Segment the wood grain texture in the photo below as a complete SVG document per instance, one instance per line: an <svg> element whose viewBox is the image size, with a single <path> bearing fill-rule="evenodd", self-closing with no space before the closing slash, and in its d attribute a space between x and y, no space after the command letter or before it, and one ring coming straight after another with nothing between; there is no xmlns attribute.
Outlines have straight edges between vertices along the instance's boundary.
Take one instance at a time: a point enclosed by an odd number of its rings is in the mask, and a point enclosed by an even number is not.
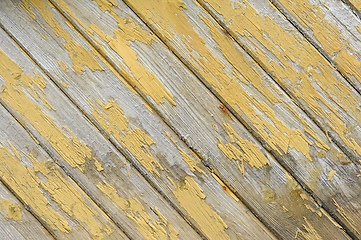
<svg viewBox="0 0 361 240"><path fill-rule="evenodd" d="M286 16L288 20L294 23L295 25L314 46L320 51L359 92L361 92L361 45L360 41L361 37L361 20L353 14L351 9L345 4L340 1L325 1L321 0L312 2L296 1L276 0L270 1Z"/></svg>
<svg viewBox="0 0 361 240"><path fill-rule="evenodd" d="M1 105L0 107L0 130L2 134L0 136L0 158L1 162L0 169L1 179L16 196L57 239L128 239L110 220L65 173L32 138L28 134L22 127ZM27 234L24 238L28 239ZM4 60L2 56L1 61Z"/></svg>
<svg viewBox="0 0 361 240"><path fill-rule="evenodd" d="M0 13L3 20L1 23L51 77L62 90L83 110L83 114L109 138L159 191L182 213L187 220L209 239L231 239L244 236L250 239L274 239L273 235L238 200L221 181L216 180L200 161L160 118L151 111L149 107L115 71L96 53L62 16L44 2L36 1L23 7L10 2L2 3ZM57 126L65 125L65 135L73 140L67 145L75 145L82 148L80 152L88 152L87 148L92 149L98 162L83 156L77 157L75 163L68 163L61 154L64 148L58 148L45 133L32 121L26 125L46 147L77 179L81 175L97 184L95 188L82 178L82 183L97 203L102 201L96 197L107 195L112 199L103 206L118 204L119 200L114 194L114 190L105 183L98 184L102 178L112 186L116 183L119 165L106 158L106 152L111 152L94 128L89 128L90 124L85 121L74 108L54 86L51 82L47 82L46 88L42 87L46 94L43 98L57 111L41 106L41 110L51 117ZM179 238L188 239L198 238L192 230L186 231L187 227L176 221L172 221L171 211L163 213L168 204L151 204L158 199L144 198L144 201L153 208L157 207L168 220L169 224L179 232ZM137 240L143 238L129 227L126 231L135 235ZM32 118L24 113L24 122L29 122ZM106 211L115 218L117 212ZM116 190L121 191L121 180ZM69 141L63 138L56 142ZM10 12L7 3L14 10ZM97 189L101 190L104 194L98 193ZM113 176L114 182L107 175ZM126 171L124 166L121 171Z"/></svg>
<svg viewBox="0 0 361 240"><path fill-rule="evenodd" d="M355 205L357 210L361 204L357 199L359 192L358 166L353 165L345 171L344 161L350 164L350 160L341 153L337 146L330 142L320 129L292 102L282 90L257 67L243 51L234 46L228 36L221 31L198 6L190 1L176 2L160 5L151 1L146 2L150 4L139 1L126 1L132 8L162 39L191 68L213 91L229 105L265 145L272 152L290 169L292 173L321 199L324 205L343 220L344 224L348 225L349 220L339 213L338 208L333 202L334 197L348 189L339 200L350 210ZM344 172L345 176L332 183L328 181L329 173L335 168L339 173ZM360 217L356 210L353 217L356 223ZM352 175L353 187L349 187L348 179ZM354 228L353 224L349 226L350 230ZM326 185L330 187L325 190Z"/></svg>
<svg viewBox="0 0 361 240"><path fill-rule="evenodd" d="M262 1L256 4L247 2L241 4L237 3L237 7L233 8L230 3L220 6L218 1L206 1L214 7L210 10L218 19L225 18L224 23L234 18L233 24L229 24L227 28L237 40L257 61L274 79L307 113L338 145L352 159L357 163L361 152L360 126L361 115L359 104L361 97L316 49L267 1ZM264 36L264 29L271 29L275 30ZM220 12L225 15L220 16Z"/></svg>
<svg viewBox="0 0 361 240"><path fill-rule="evenodd" d="M34 240L41 239L47 240L48 239L54 239L50 234L31 213L27 211L22 203L0 182L0 239L25 239L30 239Z"/></svg>
<svg viewBox="0 0 361 240"><path fill-rule="evenodd" d="M132 166L126 166L124 157L97 131L39 69L17 47L3 31L0 32L2 40L1 49L1 80L2 90L1 99L8 108L29 130L41 145L45 147L58 162L100 207L122 228L132 237L138 239L164 239L171 238L176 239L179 234L179 239L201 239L198 235L170 205L145 180ZM80 207L78 215L83 213L84 220L90 221L92 216ZM70 208L68 214L77 214L76 210L65 202L64 207ZM92 236L94 238L102 239L106 235ZM112 225L113 231L120 232L118 228ZM95 232L103 229L95 225ZM111 238L115 238L116 234L111 236ZM78 236L82 236L81 230ZM83 238L89 238L85 234ZM107 217L107 221L112 222ZM11 60L8 55L12 56Z"/></svg>
<svg viewBox="0 0 361 240"><path fill-rule="evenodd" d="M178 74L182 76L183 82L188 83L183 89L179 88L180 84L179 77L175 76L172 72L166 72L161 75L158 66L164 65L164 62L159 62L154 55L161 55L163 59L167 59L168 64L173 68L178 65L176 61L171 58L165 50L161 51L164 47L160 44L157 44L157 41L149 32L143 33L147 29L143 26L139 27L140 24L138 19L128 11L126 7L120 2L112 3L118 7L114 7L110 4L106 5L96 4L93 2L81 2L59 1L55 2L64 14L69 17L74 24L82 31L89 41L96 45L101 52L105 53L118 69L120 72L125 71L129 71L123 74L128 81L132 82L136 82L136 78L132 77L132 73L131 69L139 69L139 64L137 60L142 64L144 68L154 75L166 88L172 97L172 101L167 101L163 104L156 104L155 98L140 89L140 93L151 102L153 107L161 113L169 124L181 133L195 150L210 160L216 170L220 169L221 176L227 176L226 181L235 177L244 182L236 164L231 167L227 166L224 162L228 162L221 151L222 145L216 137L221 137L222 130L225 137L221 138L224 142L228 141L232 134L232 128L236 129L236 134L240 128L246 137L248 135L240 125L233 122L234 120L227 114L223 112L218 107L220 103L205 97L207 91L202 86L198 84L196 79L184 76L179 70ZM292 213L286 213L292 215L297 209L293 208L291 203L287 203L282 197L289 199L289 195L282 193L283 189L279 187L279 182L285 177L279 174L278 166L272 158L268 156L271 160L271 165L277 170L269 172L272 176L271 180L262 178L267 182L267 186L263 183L256 183L263 193L263 197L256 200L247 194L246 201L253 205L255 201L266 206L270 205L266 201L274 200L272 196L277 195L279 199L277 199L278 203L288 204L286 205L279 205L279 208L272 209L273 212L267 209L256 210L264 213L266 211L274 216L285 213L285 209L291 209ZM200 102L202 102L203 107L207 109L216 109L212 113L215 120L222 126L222 119L218 117L217 112L223 114L223 118L228 119L225 129L218 129L218 131L213 133L208 133L207 129L212 129L211 123L205 116L204 118L198 117L197 121L187 123L187 118L183 117L198 112L204 115L201 107L189 110L183 107L189 105L189 102L196 106ZM319 193L323 188L322 184L327 181L330 170L326 170L320 163L315 167L314 163L308 163L309 159L304 159L311 168L317 168L312 173L307 171L307 168L300 162L298 167L302 173L306 172L310 177L318 178L314 176L314 172L322 171L323 179L319 186L314 187ZM285 226L292 228L293 224L282 224L282 219L278 222L274 222L270 219L273 228L283 229L279 231L285 233ZM239 184L235 181L230 185L241 192L252 191L246 185ZM256 175L249 174L245 179L263 179L259 176L263 173L261 171ZM249 157L248 163L259 168L262 166L262 162L256 163L252 162L253 158ZM143 39L152 39L152 44L145 40L139 39L139 29L142 29ZM194 96L200 95L201 97L197 99L191 99L188 93L190 88ZM129 61L129 52L136 52L136 57L132 56L134 61ZM223 156L220 160L221 163L212 160L213 156ZM326 137L319 131L315 125L310 125L318 130L318 134L327 142ZM137 73L142 79L148 79L147 74ZM295 114L287 108L291 107L285 103L284 107L291 115ZM200 131L208 134L195 134L198 128L206 130ZM305 127L305 124L294 116L300 126ZM188 129L197 124L198 127L193 132ZM303 216L307 219L306 215L299 215L300 221L296 220L295 222L303 221ZM331 145L333 151L340 152L335 146ZM225 174L224 168L229 172L232 171L232 175ZM337 192L336 190L332 192L325 195L331 196ZM355 174L355 169L353 165L353 170L347 172ZM120 36L118 26L124 33ZM152 61L147 62L143 59L152 59ZM206 138L210 136L214 135L213 139ZM205 140L198 141L201 136ZM331 163L331 169L336 165ZM311 205L305 204L305 209ZM278 192L271 192L276 188ZM181 100L188 99L187 103ZM172 103L173 100L177 105L167 103ZM189 9L195 9L192 5ZM115 42L123 44L115 45ZM347 186L345 181L342 184ZM153 49L157 49L156 54ZM157 64L152 66L152 62ZM123 26L128 24L132 26ZM232 144L226 144L227 147ZM258 93L257 97L262 94ZM131 30L133 27L133 35ZM239 51L235 47L234 50ZM287 102L291 102L288 98ZM226 134L228 130L230 134ZM172 110L178 111L178 113L173 111ZM286 185L285 189L289 188ZM227 124L232 127L229 128ZM184 75L190 75L189 73Z"/></svg>

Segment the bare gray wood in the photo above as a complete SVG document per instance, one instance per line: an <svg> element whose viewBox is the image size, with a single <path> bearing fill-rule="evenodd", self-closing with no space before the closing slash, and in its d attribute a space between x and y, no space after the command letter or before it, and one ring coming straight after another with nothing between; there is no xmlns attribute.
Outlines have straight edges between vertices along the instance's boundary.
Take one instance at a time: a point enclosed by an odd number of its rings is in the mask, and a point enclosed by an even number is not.
<svg viewBox="0 0 361 240"><path fill-rule="evenodd" d="M80 106L92 124L97 124L106 136L110 138L127 157L150 180L152 185L164 195L185 217L191 223L210 239L219 239L236 238L241 235L251 239L273 239L274 237L238 199L205 168L182 141L166 126L162 120L149 110L142 99L129 89L122 78L115 72L108 68L105 62L91 48L64 20L58 13L45 6L42 10L47 20L54 18L58 24L54 31L45 21L37 9L32 8L29 16L22 7L7 2L2 5L1 9L5 9L1 14L3 25L49 74L69 97ZM113 219L121 218L123 211L110 209L114 204L98 190L99 182L104 180L124 195L137 195L153 209L157 208L168 220L167 222L179 232L179 238L193 239L198 237L180 217L174 216L160 197L142 197L141 191L134 191L132 187L141 189L145 187L125 183L127 188L123 187L126 176L126 167L120 164L122 159L113 151L111 146L82 116L54 85L44 77L47 86L42 89L47 94L43 97L48 103L49 110L43 104L39 104L40 111L33 111L33 114L51 116L56 128L61 128L65 135L72 139L71 145L76 145L83 153L88 147L95 156L91 159L78 158L79 163L70 164L63 159L62 152L66 148L58 148L48 135L52 131L36 125L36 121L23 110L20 114L16 104L4 102L20 121L26 123L27 127L39 141L47 149L87 192ZM127 233L137 239L142 238L135 228L131 228L133 222L125 221L120 223ZM78 48L69 55L64 39ZM68 141L66 137L61 137L57 143ZM79 53L88 54L86 59L75 59L83 57ZM115 154L115 161L106 154ZM94 66L102 71L90 71ZM101 170L97 169L96 159L101 166ZM124 176L117 170L121 165ZM15 10L9 12L8 4ZM96 59L95 64L91 65L92 58ZM129 171L129 175L135 177L133 171ZM7 28L9 21L13 27ZM87 52L78 52L85 48ZM56 33L63 35L56 38ZM31 13L37 14L33 19ZM79 64L76 60L85 62ZM57 111L51 110L51 105ZM30 27L25 21L29 20Z"/></svg>
<svg viewBox="0 0 361 240"><path fill-rule="evenodd" d="M50 234L31 213L27 211L22 203L0 182L0 238L5 240L10 239L31 239L35 240L42 239L46 240L49 239L54 239ZM5 125L7 123L1 123Z"/></svg>
<svg viewBox="0 0 361 240"><path fill-rule="evenodd" d="M109 37L101 36L95 40L88 38L93 41L103 42L99 49L107 52L107 57L116 59L112 63L123 63L119 71L136 68L136 64L132 65L124 64L126 58L130 51L135 51L140 62L165 85L167 90L174 96L173 101L177 104L174 108L170 100L165 97L163 104L158 104L153 95L142 94L161 114L171 126L177 126L176 130L183 128L181 135L188 141L193 140L190 145L204 156L212 163L215 171L219 171L226 181L230 182L230 186L234 187L246 201L259 215L263 215L269 225L283 234L294 237L296 233L294 232L295 226L302 228L306 221L311 221L312 226L317 226L324 235L329 236L329 231L321 231L329 226L337 233L339 229L326 217L320 219L318 214L309 210L310 206L316 206L310 197L306 197L301 201L310 201L300 206L297 201L293 203L289 200L293 196L295 191L302 196L307 196L298 184L292 178L288 181L287 175L271 157L265 153L271 164L273 170L267 170L269 175L264 176L264 172L256 170L248 170L244 179L235 162L230 162L223 154L218 147L219 141L216 137L220 137L225 142L230 141L223 123L229 123L244 138L258 144L240 124L219 108L220 103L198 81L190 72L183 67L178 70L176 75L170 71L166 72L161 67L157 68L153 66L163 66L166 62L159 60L158 54L154 54L154 49L169 62L166 66L173 70L181 63L171 56L161 43L149 47L140 40L126 32L127 26L119 27L126 33L124 38L137 39L127 41L134 49L125 48L122 44L119 53L123 50L126 54L122 55L110 54L113 50L101 39L103 38L115 45L111 40L116 34L117 24L123 24L116 18L101 12L106 8L99 10L95 4L90 2L68 3L73 10L82 9L74 17L81 21L77 24L79 28L83 27L83 34L90 33L89 25L94 24L92 29L104 31ZM121 8L119 2L117 15L130 24L139 21L133 16L123 12L126 7ZM218 127L217 132L210 131L215 122L212 118L217 119ZM92 15L91 21L84 21L83 15ZM200 143L205 150L207 146L210 151L198 151ZM330 170L323 170L324 179L326 180ZM136 80L126 79L137 87ZM188 105L198 109L189 110L184 106ZM212 109L211 114L207 113L202 109ZM189 128L194 126L194 133L190 134ZM188 83L183 88L179 87L182 82ZM140 32L135 26L134 32ZM135 73L130 70L128 76ZM191 96L188 89L193 89ZM119 37L118 42L125 41ZM185 116L193 116L188 120ZM198 129L203 129L200 135ZM193 113L198 113L195 118ZM206 145L211 140L212 144ZM172 83L169 79L175 79ZM253 190L257 185L257 191ZM285 104L286 110L289 105ZM174 110L179 112L175 115ZM182 76L181 80L177 75ZM255 151L258 151L259 144ZM193 96L198 96L194 100ZM288 217L292 215L292 220Z"/></svg>

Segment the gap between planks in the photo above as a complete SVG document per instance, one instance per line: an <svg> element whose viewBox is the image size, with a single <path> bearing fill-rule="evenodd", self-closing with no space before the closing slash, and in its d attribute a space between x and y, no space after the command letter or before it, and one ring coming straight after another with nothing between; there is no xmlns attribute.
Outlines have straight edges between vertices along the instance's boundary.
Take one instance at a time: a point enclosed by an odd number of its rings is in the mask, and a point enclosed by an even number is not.
<svg viewBox="0 0 361 240"><path fill-rule="evenodd" d="M91 122L95 129L100 132L103 137L110 142L113 147L124 156L127 161L130 162L135 169L146 181L149 185L155 189L157 193L161 195L165 200L190 226L193 229L203 238L206 239L206 238L199 229L190 222L187 218L171 201L155 184L154 185L145 173L144 175L139 168L133 161L129 154L124 151L117 146L112 139L107 137L106 132L99 128L97 123L92 122L88 115L78 106L68 94L61 89L56 81L54 81L50 74L46 71L36 62L28 51L6 30L0 22L0 28L5 31L12 40L28 57L55 85L57 89L61 91L82 114L87 117L87 120ZM58 166L62 168L68 177L70 177L76 184L91 200L97 206L104 212L106 216L110 218L115 225L130 239L133 239L123 228L108 212L101 204L97 202L83 185L78 183L78 180L73 177L66 169L59 165L58 161L54 160ZM53 155L45 145L40 141L16 118L0 99L0 103L23 128L28 132L31 137L37 141L39 146L53 159L55 159ZM52 234L50 229L46 228L33 213L31 213L47 230L56 240L56 237ZM5 183L3 183L8 189L8 190L12 192ZM17 195L15 195L17 199L21 202Z"/></svg>
<svg viewBox="0 0 361 240"><path fill-rule="evenodd" d="M242 124L261 146L264 146L263 142L243 120L227 102L212 89L205 84L205 83L194 68L168 43L164 41L157 29L150 25L141 17L127 1L122 0L142 22L144 24L150 29L167 48L188 68L207 89L223 104L224 104L234 117ZM225 32L230 37L247 53L268 76L272 79L274 83L280 87L289 98L294 100L288 89L281 85L276 81L271 73L266 69L258 58L242 44L237 39L229 28L225 26L223 22L214 15L203 2L199 0L195 0L218 24ZM357 239L357 238L348 227L346 227L340 219L331 212L329 207L320 200L316 195L303 181L298 178L290 168L276 157L272 152L267 150L288 173L295 179L297 183L301 185L304 190L312 196L313 200L327 211L335 220L339 224L345 229L347 234L353 239ZM328 136L326 130L320 126L317 120L309 114L303 106L297 101L293 101L316 125L324 134ZM235 192L236 196L246 205L257 218L275 234L276 234L264 221L248 203L242 198L238 192ZM316 47L312 43L307 37L306 40L320 52L323 57L328 60L331 64L345 79L349 83L350 80L340 73L333 63ZM356 159L348 153L332 136L330 136L331 140L338 147L351 159ZM361 94L351 83L351 87ZM189 148L189 144L181 138L187 145ZM296 28L304 36L303 32ZM275 0L269 0L273 2ZM167 121L165 121L168 126Z"/></svg>
<svg viewBox="0 0 361 240"><path fill-rule="evenodd" d="M58 90L67 97L70 101L92 124L103 136L107 140L127 159L141 176L160 194L181 217L203 238L207 239L199 229L190 222L187 218L171 201L148 177L147 175L143 173L133 161L129 154L118 147L111 138L108 137L105 131L100 128L96 122L95 124L84 110L64 91L62 89L57 82L53 80L52 76L36 62L32 56L32 54L18 42L16 38L10 34L0 22L0 26L12 40L28 57L56 86ZM244 199L229 185L227 181L224 181L222 177L210 166L202 161L202 162L208 170L210 174L220 185L225 186L241 201L260 222L264 226L274 234L267 224L263 222L260 218ZM111 67L127 81L128 81L127 76L118 71L114 67L112 63L107 56L98 50L83 34L72 21L64 15L62 10L58 8L56 4L53 4L53 0L49 0L53 7L71 24L87 43L91 45L95 51L97 51L107 62ZM87 195L112 221L129 239L133 239L131 237L121 226L108 212L102 205L95 201L91 195L83 185L78 183L78 181L61 166L57 165L62 168L67 175L76 183L78 187L84 191ZM164 117L146 100L137 88L132 87L140 96L144 102L146 102L151 107L153 111L157 113L166 124L184 142L195 155L202 159L198 152L193 149L180 135L167 121L164 121ZM28 130L9 110L0 100L0 103L11 115L32 137L38 141L38 143L51 158L55 159L51 151ZM54 160L57 164L59 162ZM171 52L175 55L174 51Z"/></svg>

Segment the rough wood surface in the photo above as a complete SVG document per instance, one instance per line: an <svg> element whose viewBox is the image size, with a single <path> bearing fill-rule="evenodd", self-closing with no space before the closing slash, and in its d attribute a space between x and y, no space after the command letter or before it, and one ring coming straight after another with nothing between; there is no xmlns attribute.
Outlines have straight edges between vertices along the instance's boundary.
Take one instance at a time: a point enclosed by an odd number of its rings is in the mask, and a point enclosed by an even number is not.
<svg viewBox="0 0 361 240"><path fill-rule="evenodd" d="M306 203L300 208L296 208L289 200L292 196L289 191L289 183L285 182L282 189L279 183L285 180L284 172L271 157L266 155L270 159L270 164L274 169L268 173L273 177L265 177L261 171L256 174L248 173L244 179L236 164L232 166L222 152L222 146L217 138L222 138L223 141L230 141L227 131L231 133L235 128L235 133L243 132L241 141L245 143L244 138L252 139L235 119L228 114L219 109L220 103L210 97L206 97L208 90L198 83L185 68L176 75L171 71L163 70L159 67L166 64L157 56L161 55L163 59L167 59L167 64L171 70L177 70L181 64L172 58L161 43L149 31L121 2L112 2L118 7L89 1L53 1L61 10L99 50L108 57L128 81L135 84L139 91L166 120L173 127L183 136L192 148L207 158L216 171L219 170L221 176L226 176L225 181L234 178L239 179L239 182L233 181L231 185L239 192L248 194L241 194L245 201L254 208L257 203L263 207L255 209L256 213L264 217L271 228L277 229L279 235L294 237L294 224L299 224L310 218L306 213L310 203ZM172 98L163 97L165 103L157 105L159 98L142 87L141 81L137 82L138 78L148 82L157 81L158 86L162 84ZM212 117L201 117L206 112L202 109L215 109ZM214 121L225 128L212 132ZM292 215L294 219L286 223L281 216ZM259 168L261 167L253 162L254 158L248 157L249 165ZM252 182L252 187L257 186L260 191L256 195L250 184L244 180ZM323 223L307 222L323 229ZM185 116L199 113L197 117L190 119ZM298 184L294 183L293 190L300 189ZM156 89L158 88L153 83L149 85ZM212 159L214 157L218 158L219 162ZM199 95L198 100L192 97ZM328 177L329 171L323 174ZM248 148L245 154L250 154ZM320 221L330 221L326 218ZM253 152L258 153L257 147ZM175 102L176 106L168 102ZM254 183L255 179L261 183ZM277 201L273 198L277 194ZM218 117L220 112L223 118ZM194 131L189 129L195 126ZM246 150L246 146L240 149ZM187 106L193 104L192 108ZM214 118L213 122L208 120ZM222 119L227 119L227 123ZM321 136L326 138L321 132ZM274 208L275 203L278 207Z"/></svg>
<svg viewBox="0 0 361 240"><path fill-rule="evenodd" d="M0 171L1 181L8 186L15 195L57 239L129 239L110 220L89 198L65 173L49 156L30 136L14 118L0 105L0 129L1 133L0 138ZM4 59L2 55L0 59L1 76L6 71L2 67ZM21 79L26 77L19 76L20 72L12 72ZM4 74L11 74L9 70ZM4 93L4 88L1 95L1 97ZM0 81L4 80L0 76Z"/></svg>
<svg viewBox="0 0 361 240"><path fill-rule="evenodd" d="M338 208L334 201L339 202L347 209L359 208L360 202L357 197L360 191L360 182L358 178L358 167L350 163L350 161L300 109L294 105L284 92L254 64L246 54L233 45L228 35L223 33L198 6L190 1L167 3L160 6L154 2L126 1L131 7L162 39L203 80L221 98L231 107L258 137L291 171L302 182L321 200L325 207L338 216L352 232L355 228L348 218L353 218L354 223L360 219L359 211L351 212L347 217L339 213ZM336 180L328 177L334 172L345 174ZM351 176L353 186L348 185ZM333 198L339 196L339 201ZM326 191L324 186L328 186ZM343 162L346 162L347 168Z"/></svg>
<svg viewBox="0 0 361 240"><path fill-rule="evenodd" d="M268 1L262 1L255 3L250 2L236 3L235 8L230 3L224 4L217 1L205 1L210 10L222 23L236 39L257 61L273 78L307 113L330 137L352 159L357 163L361 153L361 130L360 126L361 116L360 105L361 97L331 65ZM267 33L262 29L274 29Z"/></svg>
<svg viewBox="0 0 361 240"><path fill-rule="evenodd" d="M338 0L328 0L330 1L319 0L311 2L300 1L272 0L271 2L286 16L288 20L292 22L304 35L340 72L360 93L361 91L361 21L357 16L353 14L351 9L345 4Z"/></svg>
<svg viewBox="0 0 361 240"><path fill-rule="evenodd" d="M49 239L53 239L52 235L48 232L32 214L26 210L23 204L1 183L0 184L0 239L4 240L11 239L17 239L21 240L30 239L35 240L42 239L46 240Z"/></svg>
<svg viewBox="0 0 361 240"><path fill-rule="evenodd" d="M180 239L201 239L198 235L170 205L145 180L132 166L126 166L125 160L111 144L94 128L57 88L17 47L1 30L1 37L3 41L1 45L1 78L2 90L1 99L11 112L32 132L34 136L55 158L59 163L97 204L122 228L134 239L158 239L177 238L178 233ZM7 75L6 71L12 73Z"/></svg>
<svg viewBox="0 0 361 240"><path fill-rule="evenodd" d="M204 235L210 239L231 239L243 236L252 239L274 239L272 233L264 227L216 176L211 174L199 161L184 143L179 139L134 91L85 41L57 12L42 1L35 1L31 4L20 6L9 1L0 4L1 24L50 76L63 91L83 110L83 114L111 140L143 174L184 216L192 224ZM47 86L38 86L47 94L41 95L45 104L38 105L41 110L27 112L14 104L10 106L21 121L26 122L29 129L58 160L87 191L98 202L102 202L97 197L105 197L98 189L109 195L113 203L102 204L102 208L117 203L118 199L108 185L99 183L101 179L111 182L107 174L114 173L114 182L118 179L115 175L120 174L115 164L106 157L106 152L111 152L94 128L90 129L88 124L53 85L45 79ZM172 220L171 211L163 213L167 206L154 204L168 220L170 238L173 227L179 232L179 238L192 239L198 237L180 223ZM36 124L44 113L53 120L53 128L65 135L58 141ZM86 155L74 156L76 162L67 163L71 160L62 154L67 151L64 146L56 146L65 141L70 141L67 147L74 145ZM150 206L157 198L144 199ZM94 154L89 161L88 148ZM115 219L117 212L107 211ZM135 228L125 230L136 235ZM94 181L95 188L85 180ZM36 122L30 114L36 114ZM332 229L333 225L329 220L328 224ZM143 238L138 235L137 239ZM152 239L150 234L147 238ZM119 185L123 184L120 180Z"/></svg>

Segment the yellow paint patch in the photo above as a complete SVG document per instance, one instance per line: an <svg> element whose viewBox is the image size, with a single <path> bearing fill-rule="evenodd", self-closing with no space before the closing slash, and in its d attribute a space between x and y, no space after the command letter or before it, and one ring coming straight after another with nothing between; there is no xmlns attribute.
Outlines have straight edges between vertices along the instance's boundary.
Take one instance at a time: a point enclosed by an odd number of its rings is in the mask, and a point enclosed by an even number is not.
<svg viewBox="0 0 361 240"><path fill-rule="evenodd" d="M337 173L335 172L337 171L333 170L329 172L331 173L328 174L328 181L330 181L332 177Z"/></svg>
<svg viewBox="0 0 361 240"><path fill-rule="evenodd" d="M34 72L35 77L24 74L23 70L14 62L0 49L0 74L5 80L5 84L2 84L1 99L16 112L17 112L25 123L30 123L39 133L43 138L48 141L55 150L71 167L78 167L80 170L87 160L93 159L95 163L100 165L95 158L94 160L90 149L85 144L80 142L70 130L64 127L65 132L58 126L56 124L51 117L44 113L38 104L41 102L50 109L55 110L47 101L45 97L45 91L46 83L43 77ZM72 137L66 137L67 133Z"/></svg>
<svg viewBox="0 0 361 240"><path fill-rule="evenodd" d="M218 138L219 142L218 146L221 151L230 159L237 161L241 161L242 167L238 165L240 170L243 175L245 174L244 169L243 161L246 161L251 167L255 167L260 170L264 165L269 165L270 163L266 156L260 151L257 145L247 140L240 137L229 124L224 124L227 130L227 133L230 138L231 143L223 143L221 139ZM238 141L234 141L235 137ZM239 148L235 147L238 146Z"/></svg>
<svg viewBox="0 0 361 240"><path fill-rule="evenodd" d="M89 51L82 47L77 43L74 40L65 29L64 30L54 17L50 11L45 3L41 0L22 0L24 4L29 5L29 2L37 9L42 16L46 22L52 29L52 30L57 37L61 37L66 41L62 45L69 51L69 56L73 61L73 67L75 71L81 74L85 71L84 65L88 67L93 71L98 70L104 70L93 55Z"/></svg>
<svg viewBox="0 0 361 240"><path fill-rule="evenodd" d="M300 234L301 234L305 240L322 240L321 236L319 235L315 229L308 221L305 217L303 217L305 222L305 224L303 224L304 229L306 230L305 232L301 230L298 227L297 229L295 238L297 238L299 233Z"/></svg>
<svg viewBox="0 0 361 240"><path fill-rule="evenodd" d="M359 0L349 0L349 1L357 10L361 12L361 1Z"/></svg>
<svg viewBox="0 0 361 240"><path fill-rule="evenodd" d="M146 239L151 240L157 240L178 239L178 232L168 223L166 218L159 212L157 208L155 210L159 218L159 221L153 221L146 212L144 207L139 200L135 198L131 198L127 200L119 195L115 189L106 182L104 182L97 185L98 188L105 194L125 212L128 218L132 220L136 225L138 230Z"/></svg>
<svg viewBox="0 0 361 240"><path fill-rule="evenodd" d="M156 168L157 166L160 170L164 170L160 163L153 157L149 149L149 146L155 143L145 132L138 128L134 129L128 129L128 124L129 120L127 119L119 105L114 101L111 100L109 103L102 103L98 101L94 104L90 102L94 110L92 110L92 115L96 120L105 130L109 135L113 135L120 145L129 151L142 165L145 169L153 174L154 173L160 177L160 174Z"/></svg>
<svg viewBox="0 0 361 240"><path fill-rule="evenodd" d="M248 1L238 2L233 5L226 3L220 6L218 2L214 0L206 0L217 12L223 15L225 22L229 22L229 27L232 31L237 33L240 38L245 38L254 45L247 44L249 48L259 61L260 65L274 75L276 81L282 86L286 86L291 92L293 96L303 103L303 105L313 112L314 116L321 118L341 139L351 150L361 154L361 148L355 140L347 133L351 131L346 125L341 115L335 107L321 95L320 90L343 110L351 115L360 123L361 119L358 101L355 93L344 83L335 77L332 67L322 55L318 53L308 41L293 33L296 30L284 29L268 16L262 16L252 6ZM309 151L304 143L301 148L308 153ZM305 142L298 137L297 143ZM297 69L294 67L297 63Z"/></svg>
<svg viewBox="0 0 361 240"><path fill-rule="evenodd" d="M32 163L34 167L25 166L20 163L22 160L17 160L5 146L0 146L0 157L1 163L0 168L0 172L4 180L10 187L22 200L27 205L44 221L54 230L58 230L67 233L72 231L64 217L54 210L51 206L52 205L45 197L43 191L46 191L57 205L62 210L69 216L77 221L84 223L90 230L93 239L103 239L103 232L109 233L109 226L104 226L95 219L99 215L85 200L76 188L68 181L63 176L54 166L54 162L46 161L37 161L31 154L27 155L23 152ZM43 181L38 178L36 173L41 173L47 180ZM14 152L15 155L20 153Z"/></svg>
<svg viewBox="0 0 361 240"><path fill-rule="evenodd" d="M12 201L0 198L0 210L6 219L12 219L20 223L22 218L21 209L21 205L13 203Z"/></svg>
<svg viewBox="0 0 361 240"><path fill-rule="evenodd" d="M217 29L217 24L211 21L205 16L199 16L208 26L212 37L222 51L224 56L234 68L232 75L227 73L223 64L212 53L207 47L204 39L200 37L185 15L182 11L187 8L179 1L147 1L135 0L128 3L134 7L134 10L156 28L165 39L176 41L181 38L183 44L186 45L190 54L189 59L190 63L202 76L207 83L213 86L219 95L242 116L246 116L252 123L256 130L272 149L282 155L288 152L288 148L293 148L301 152L305 157L311 161L309 145L313 145L303 134L300 130L290 128L276 117L275 113L266 103L260 102L249 94L241 85L239 82L250 84L256 89L272 104L276 103L280 101L269 88L263 85L262 80L263 76L260 73L260 69L255 69L231 43L230 39ZM258 114L259 111L263 112L265 116Z"/></svg>
<svg viewBox="0 0 361 240"><path fill-rule="evenodd" d="M197 172L202 173L206 176L207 176L203 170L199 167L197 165L197 161L192 158L180 148L168 133L164 130L164 131L167 136L176 146L179 152L183 158L183 159L187 164L192 172L199 171Z"/></svg>
<svg viewBox="0 0 361 240"><path fill-rule="evenodd" d="M25 205L29 205L34 212L54 230L59 230L59 231L67 233L71 231L71 229L68 224L64 217L62 216L52 208L50 202L45 198L41 189L40 188L40 181L36 175L34 169L29 167L23 166L6 147L0 145L0 171L3 181L7 183L12 190L21 198Z"/></svg>
<svg viewBox="0 0 361 240"><path fill-rule="evenodd" d="M114 29L114 37L107 35L97 27L94 23L89 27L84 24L76 17L68 6L61 0L57 3L81 25L97 44L100 51L104 52L102 45L96 38L94 34L95 33L107 43L122 59L126 65L122 72L125 77L129 82L131 86L140 90L143 94L148 95L157 103L163 103L164 99L168 100L171 104L176 105L173 96L157 78L154 74L149 72L147 68L145 67L138 61L137 54L130 46L131 42L138 41L147 44L151 44L151 41L157 41L152 34L144 30L139 26L136 25L131 18L121 18L112 7L117 6L116 2L103 0L96 0L98 6L103 12L107 11L117 20L119 29ZM124 70L129 68L129 73Z"/></svg>
<svg viewBox="0 0 361 240"><path fill-rule="evenodd" d="M354 77L358 82L361 82L361 63L360 59L355 57L355 52L348 41L343 35L339 29L325 18L326 14L324 9L318 2L302 1L298 0L290 2L284 0L280 0L280 2L298 21L301 24L306 28L312 30L314 36L318 41L326 52L331 55L331 56L336 63L341 73L350 76L351 81Z"/></svg>
<svg viewBox="0 0 361 240"><path fill-rule="evenodd" d="M174 194L180 204L181 207L185 209L190 217L193 218L200 228L209 239L214 240L219 240L230 239L225 231L228 227L222 219L205 201L206 195L204 195L202 190L192 177L188 176L182 180L178 182L173 191Z"/></svg>

